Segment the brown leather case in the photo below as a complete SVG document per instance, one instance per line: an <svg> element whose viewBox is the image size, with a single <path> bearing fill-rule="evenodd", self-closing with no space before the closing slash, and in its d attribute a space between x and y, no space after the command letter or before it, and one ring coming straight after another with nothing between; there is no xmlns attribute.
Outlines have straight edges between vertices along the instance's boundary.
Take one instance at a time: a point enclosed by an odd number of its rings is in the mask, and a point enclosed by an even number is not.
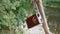
<svg viewBox="0 0 60 34"><path fill-rule="evenodd" d="M26 22L29 29L30 28L31 28L39 24L36 14L32 15L31 17L27 18Z"/></svg>

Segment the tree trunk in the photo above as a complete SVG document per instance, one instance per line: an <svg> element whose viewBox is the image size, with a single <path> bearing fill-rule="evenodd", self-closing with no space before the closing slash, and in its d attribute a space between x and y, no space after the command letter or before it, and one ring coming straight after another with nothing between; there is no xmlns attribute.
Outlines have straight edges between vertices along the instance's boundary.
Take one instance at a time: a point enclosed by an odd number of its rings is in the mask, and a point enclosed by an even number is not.
<svg viewBox="0 0 60 34"><path fill-rule="evenodd" d="M49 31L47 22L44 11L43 9L42 0L35 0L36 4L37 4L37 8L39 11L42 17L43 21L43 27L46 34L49 34Z"/></svg>

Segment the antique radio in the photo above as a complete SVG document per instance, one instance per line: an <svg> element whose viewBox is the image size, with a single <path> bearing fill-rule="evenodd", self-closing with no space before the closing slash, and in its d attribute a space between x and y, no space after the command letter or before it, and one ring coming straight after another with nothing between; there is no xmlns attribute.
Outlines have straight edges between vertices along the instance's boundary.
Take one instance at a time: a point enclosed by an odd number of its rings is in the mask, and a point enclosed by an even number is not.
<svg viewBox="0 0 60 34"><path fill-rule="evenodd" d="M39 13L38 11L37 13L26 19L26 21L28 28L31 28L41 23L42 23L42 19L40 14Z"/></svg>

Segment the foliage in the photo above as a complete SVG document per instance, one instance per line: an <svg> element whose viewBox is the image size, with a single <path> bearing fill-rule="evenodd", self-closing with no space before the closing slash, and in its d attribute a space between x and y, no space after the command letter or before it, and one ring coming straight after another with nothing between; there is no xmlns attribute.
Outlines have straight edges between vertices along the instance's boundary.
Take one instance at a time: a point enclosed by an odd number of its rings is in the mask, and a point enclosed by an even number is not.
<svg viewBox="0 0 60 34"><path fill-rule="evenodd" d="M27 13L30 9L31 0L0 0L0 30L2 30L3 28L3 30L7 28L11 31L13 29L14 30L16 26L18 27L23 24L27 16ZM22 29L18 30L21 31L21 30Z"/></svg>
<svg viewBox="0 0 60 34"><path fill-rule="evenodd" d="M60 0L47 0L46 3L47 4L44 4L46 16L48 16L48 22L50 29L50 30L56 34L60 33L60 30L58 29L60 25L59 21L60 22L59 16L60 18L60 6L59 2L60 4ZM57 27L58 27L58 28L57 29Z"/></svg>
<svg viewBox="0 0 60 34"><path fill-rule="evenodd" d="M46 3L48 7L59 8L60 8L60 3L59 5L60 1L60 0L47 0Z"/></svg>
<svg viewBox="0 0 60 34"><path fill-rule="evenodd" d="M32 0L0 0L0 32L1 32L1 30L6 30L6 29L9 30L10 32L13 32L15 30L16 27L20 27L24 22L28 14L28 13L32 12L31 13L35 13L36 12L36 6L35 6L35 3L34 3L31 5L32 2ZM52 20L53 21L54 20L54 21L59 21L59 19L56 18L57 20L51 18L51 17L48 16L55 16L55 17L59 17L60 16L60 4L59 3L60 3L60 0L47 0L47 1L43 0L44 8L45 9L45 12L48 17L48 20L50 20L51 21ZM19 28L18 34L20 33L20 34L23 34L23 30L21 28ZM13 34L13 33L10 33ZM32 7L32 6L34 6ZM32 9L33 8L33 10ZM1 34L3 34L1 33ZM33 4L34 4L34 5ZM31 7L30 6L31 6ZM32 7L32 8L31 7ZM34 8L33 8L34 7ZM34 8L35 8L35 9ZM33 12L34 11L34 12ZM49 18L50 18L50 19Z"/></svg>
<svg viewBox="0 0 60 34"><path fill-rule="evenodd" d="M59 13L60 15L60 9L59 11L60 7L60 3L59 5L60 1L60 0L46 0L44 3L45 11L46 15L49 15L47 16L51 15L56 16L60 16Z"/></svg>

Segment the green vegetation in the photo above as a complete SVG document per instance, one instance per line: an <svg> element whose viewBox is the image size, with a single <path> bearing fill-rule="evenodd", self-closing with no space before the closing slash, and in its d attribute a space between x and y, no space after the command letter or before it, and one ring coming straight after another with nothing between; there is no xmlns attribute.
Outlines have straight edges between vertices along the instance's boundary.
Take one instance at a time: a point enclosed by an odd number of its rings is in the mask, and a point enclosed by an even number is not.
<svg viewBox="0 0 60 34"><path fill-rule="evenodd" d="M29 13L30 14L37 12L36 11L35 3L31 4L33 2L30 0L0 0L0 34L4 34L5 34L7 30L8 32L8 34L10 33L11 34L15 34L15 28L18 27L19 27L18 30L17 34L23 34L23 29L19 26L23 25L23 24L25 21ZM43 0L43 2L45 9L46 16L49 16L47 18L49 23L48 23L51 31L56 33L56 34L59 34L60 33L60 29L59 31L58 29L60 25L59 26L60 22L59 24L60 20L60 0L45 0L47 1ZM59 32L57 33L55 32ZM33 11L34 11L34 12L33 13ZM3 32L4 30L4 33Z"/></svg>
<svg viewBox="0 0 60 34"><path fill-rule="evenodd" d="M60 27L59 29L60 23L60 0L47 0L45 6L45 12L47 17L48 15L48 23L51 31L55 33L56 34L60 34Z"/></svg>
<svg viewBox="0 0 60 34"><path fill-rule="evenodd" d="M0 30L2 31L3 30L7 30L11 32L12 32L11 34L13 34L13 32L11 31L14 31L16 27L19 27L23 24L27 16L27 12L30 10L30 6L31 0L0 0ZM19 34L22 34L23 32L21 28L20 27L20 32L22 32ZM2 33L1 32L1 34L2 34Z"/></svg>

